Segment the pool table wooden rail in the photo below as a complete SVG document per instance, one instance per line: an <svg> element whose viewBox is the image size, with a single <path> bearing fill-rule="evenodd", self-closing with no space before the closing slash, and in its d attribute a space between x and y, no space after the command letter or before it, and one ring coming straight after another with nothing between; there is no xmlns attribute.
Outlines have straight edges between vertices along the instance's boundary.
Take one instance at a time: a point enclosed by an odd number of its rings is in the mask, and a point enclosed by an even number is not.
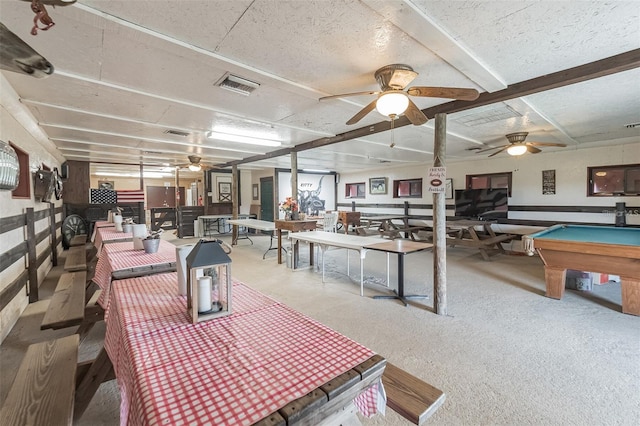
<svg viewBox="0 0 640 426"><path fill-rule="evenodd" d="M640 246L613 244L603 244L587 242L575 242L546 238L535 238L535 249L545 265L546 296L551 298L560 299L564 296L566 271L568 269L619 275L621 279L622 299L622 313L640 316Z"/></svg>

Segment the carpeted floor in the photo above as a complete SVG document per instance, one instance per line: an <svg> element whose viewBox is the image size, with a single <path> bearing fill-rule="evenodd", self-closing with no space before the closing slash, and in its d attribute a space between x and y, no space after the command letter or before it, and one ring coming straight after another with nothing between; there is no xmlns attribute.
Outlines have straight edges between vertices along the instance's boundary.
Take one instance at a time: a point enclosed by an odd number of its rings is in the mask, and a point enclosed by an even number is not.
<svg viewBox="0 0 640 426"><path fill-rule="evenodd" d="M326 255L326 280L322 284L320 272L307 269L293 271L277 263L275 250L262 257L269 244L269 236L252 236L254 244L242 239L231 254L233 276L251 286L316 319L379 353L390 361L445 392L447 400L426 423L438 425L640 425L640 318L620 313L620 285L615 283L597 286L591 292L567 291L562 301L544 298L544 272L540 258L515 255L498 255L489 262L483 261L477 251L465 248L447 249L447 278L448 316L440 316L432 313L432 299L412 301L408 308L395 300L374 300L370 296L386 293L386 255L370 251L365 261L365 297L359 297L359 262L357 254L350 255L351 279L346 274L346 250L330 250ZM69 334L73 329L40 331L39 325L60 271L55 267L41 288L43 300L29 306L0 348L0 400L4 400L22 355L30 343ZM103 383L78 425L118 425L119 396L116 382ZM406 257L405 292L432 295L432 253L420 252ZM81 346L80 359L92 359L101 346L105 327L101 322ZM366 425L404 425L409 423L390 409L385 416L359 420ZM191 239L178 240L169 232L163 236L177 244L190 243ZM396 281L395 259L392 255L390 275L392 286ZM308 265L308 248L301 248L301 265Z"/></svg>

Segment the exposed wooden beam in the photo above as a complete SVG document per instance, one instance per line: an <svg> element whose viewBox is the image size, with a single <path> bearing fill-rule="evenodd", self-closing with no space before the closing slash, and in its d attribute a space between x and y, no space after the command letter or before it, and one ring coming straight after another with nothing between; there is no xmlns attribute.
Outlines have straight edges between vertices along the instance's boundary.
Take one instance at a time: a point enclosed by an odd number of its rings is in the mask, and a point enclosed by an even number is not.
<svg viewBox="0 0 640 426"><path fill-rule="evenodd" d="M490 93L484 91L475 101L454 101L421 110L427 117L432 118L439 113L449 114L525 96L626 71L640 67L640 48L589 63L510 85L505 89ZM344 132L332 137L326 137L299 144L292 148L284 148L261 155L257 155L240 160L236 160L217 165L223 167L253 162L286 155L293 151L299 152L366 136L389 130L391 124L388 120L372 125ZM395 128L411 125L410 120L403 116L393 122Z"/></svg>

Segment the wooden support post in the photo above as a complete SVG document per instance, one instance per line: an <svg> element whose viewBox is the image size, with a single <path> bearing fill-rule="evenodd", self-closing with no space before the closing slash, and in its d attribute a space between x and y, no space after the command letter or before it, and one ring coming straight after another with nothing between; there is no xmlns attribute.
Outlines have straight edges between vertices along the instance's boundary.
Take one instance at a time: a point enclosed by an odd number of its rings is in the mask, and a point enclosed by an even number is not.
<svg viewBox="0 0 640 426"><path fill-rule="evenodd" d="M39 296L37 266L36 246L37 244L35 230L35 216L33 208L26 208L26 220L27 236L26 240L27 244L28 266L29 292L29 303L38 302Z"/></svg>
<svg viewBox="0 0 640 426"><path fill-rule="evenodd" d="M51 239L50 243L51 251L52 266L58 266L57 242L56 231L55 203L50 203L50 210L49 214L50 220L50 229Z"/></svg>
<svg viewBox="0 0 640 426"><path fill-rule="evenodd" d="M434 268L434 309L436 314L441 315L447 315L446 282L446 208L445 193L433 193L433 240L434 246L433 250ZM446 147L446 114L440 113L435 116L434 167L445 167Z"/></svg>
<svg viewBox="0 0 640 426"><path fill-rule="evenodd" d="M292 150L290 154L291 164L291 193L292 199L297 201L299 206L298 193L297 172L298 168L297 157L297 152Z"/></svg>
<svg viewBox="0 0 640 426"><path fill-rule="evenodd" d="M233 220L238 219L239 207L239 200L238 194L239 190L238 167L234 164L232 167L232 216ZM238 232L239 228L238 225L232 225L232 243L233 245L237 244L238 236Z"/></svg>

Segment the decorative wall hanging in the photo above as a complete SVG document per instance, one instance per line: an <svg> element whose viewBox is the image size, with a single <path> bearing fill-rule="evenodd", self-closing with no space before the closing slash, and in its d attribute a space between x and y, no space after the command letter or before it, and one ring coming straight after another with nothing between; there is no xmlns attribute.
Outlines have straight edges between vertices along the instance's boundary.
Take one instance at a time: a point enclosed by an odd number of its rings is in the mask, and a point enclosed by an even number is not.
<svg viewBox="0 0 640 426"><path fill-rule="evenodd" d="M385 177L381 177L379 178L371 178L369 179L370 189L369 193L373 195L378 194L386 194L387 192L387 178Z"/></svg>
<svg viewBox="0 0 640 426"><path fill-rule="evenodd" d="M556 192L556 183L555 170L542 170L542 195L554 195Z"/></svg>
<svg viewBox="0 0 640 426"><path fill-rule="evenodd" d="M18 187L20 170L18 157L15 151L7 142L0 140L0 190L14 190Z"/></svg>

